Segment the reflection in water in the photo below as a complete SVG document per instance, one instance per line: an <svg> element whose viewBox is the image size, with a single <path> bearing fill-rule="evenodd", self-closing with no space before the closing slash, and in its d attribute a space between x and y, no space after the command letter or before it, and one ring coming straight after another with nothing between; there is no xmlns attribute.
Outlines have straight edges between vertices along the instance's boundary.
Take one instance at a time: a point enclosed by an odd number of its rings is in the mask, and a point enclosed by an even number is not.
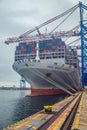
<svg viewBox="0 0 87 130"><path fill-rule="evenodd" d="M26 95L31 93L31 90L20 90L19 93L20 98L21 97L25 97Z"/></svg>
<svg viewBox="0 0 87 130"><path fill-rule="evenodd" d="M24 91L20 91L20 97L24 97L25 95L25 91L23 90Z"/></svg>

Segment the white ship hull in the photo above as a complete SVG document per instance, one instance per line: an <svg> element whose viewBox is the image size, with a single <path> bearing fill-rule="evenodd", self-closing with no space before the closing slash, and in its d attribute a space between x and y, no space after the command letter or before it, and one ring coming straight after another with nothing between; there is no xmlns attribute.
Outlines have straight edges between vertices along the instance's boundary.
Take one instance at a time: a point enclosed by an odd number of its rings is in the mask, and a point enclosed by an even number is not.
<svg viewBox="0 0 87 130"><path fill-rule="evenodd" d="M70 93L68 94L74 93L79 90L80 90L80 81L79 72L77 68L75 68L72 66L64 64L65 61L62 59L59 64L59 61L55 63L55 60L49 60L45 59L47 60L42 60L39 62L34 61L30 61L26 60L27 61L21 61L23 60L14 63L13 67L16 72L25 78L26 81L30 84L31 84L32 88L32 95L46 95L59 94L63 92L66 93Z"/></svg>

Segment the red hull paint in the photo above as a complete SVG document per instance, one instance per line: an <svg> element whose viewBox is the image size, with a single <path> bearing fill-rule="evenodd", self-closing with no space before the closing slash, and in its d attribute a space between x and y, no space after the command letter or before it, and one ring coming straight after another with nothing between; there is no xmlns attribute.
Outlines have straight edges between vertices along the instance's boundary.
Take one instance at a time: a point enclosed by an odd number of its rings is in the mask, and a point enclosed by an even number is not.
<svg viewBox="0 0 87 130"><path fill-rule="evenodd" d="M65 94L67 93L62 90L52 89L31 89L31 94L29 95L25 95L28 96L32 96L30 97L36 96L49 95L54 95Z"/></svg>

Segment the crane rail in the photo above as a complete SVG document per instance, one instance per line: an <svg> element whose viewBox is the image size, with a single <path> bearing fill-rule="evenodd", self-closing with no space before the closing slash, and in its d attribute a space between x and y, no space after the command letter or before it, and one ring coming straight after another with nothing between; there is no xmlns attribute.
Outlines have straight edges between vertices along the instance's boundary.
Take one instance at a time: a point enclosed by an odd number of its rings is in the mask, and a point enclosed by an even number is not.
<svg viewBox="0 0 87 130"><path fill-rule="evenodd" d="M61 110L54 114L54 116L47 122L39 128L37 129L40 130L52 130L50 129L55 130L53 129L62 130L71 130L72 125L74 120L75 115L77 111L78 106L81 98L82 94L78 94L80 95L74 96L76 97L72 99L74 100L72 100L65 105ZM66 115L65 117L61 116L63 112L64 114L62 115L67 114ZM65 119L62 119L62 122L60 116L63 118ZM58 120L59 117L60 120ZM72 109L71 107L72 105ZM64 112L65 110L65 113ZM61 122L63 123L60 123Z"/></svg>
<svg viewBox="0 0 87 130"><path fill-rule="evenodd" d="M42 110L42 111L39 112L25 119L20 121L20 122L14 124L6 128L3 129L6 130L30 130L34 129L41 130L55 130L53 129L62 130L60 128L66 124L63 123L65 123L64 121L68 119L70 120L71 118L71 122L73 117L70 115L73 115L74 114L73 109L75 108L73 107L77 108L74 106L78 106L77 101L78 103L81 97L82 93L78 93L72 96L70 96L66 98L60 102L57 103L52 106L52 110L51 112ZM68 126L67 128L69 128L69 125L71 123L67 124ZM75 112L76 110L76 109L74 110ZM71 113L73 112L73 114ZM65 128L64 130L66 130ZM70 119L69 118L70 116Z"/></svg>

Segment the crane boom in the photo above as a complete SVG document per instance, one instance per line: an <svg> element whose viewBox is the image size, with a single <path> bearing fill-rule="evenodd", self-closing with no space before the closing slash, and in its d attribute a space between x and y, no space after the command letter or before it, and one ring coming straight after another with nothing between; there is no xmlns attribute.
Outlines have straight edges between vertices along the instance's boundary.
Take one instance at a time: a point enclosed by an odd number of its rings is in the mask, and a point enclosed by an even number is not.
<svg viewBox="0 0 87 130"><path fill-rule="evenodd" d="M72 11L78 8L79 4L78 4L74 6L68 10L59 15L56 16L43 23L36 27L30 30L19 36L20 37L26 36L31 33L37 30L37 28L40 29L42 27L47 25L60 18Z"/></svg>
<svg viewBox="0 0 87 130"><path fill-rule="evenodd" d="M26 32L18 37L15 37L9 38L4 42L7 44L13 43L16 42L26 41L29 40L27 41L31 40L30 41L35 39L36 36L30 36L28 35L35 31L39 31L38 32L40 36L40 31L39 30L40 28L45 26L53 22L58 19L71 12L76 10L78 8L79 4L78 4L74 6L61 14L56 16L57 17L54 17L43 23L38 26L37 26L34 28ZM58 32L57 35L62 37L70 35L76 35L74 33L76 32L73 32L73 34L70 34L69 30L68 32L63 31L65 32ZM50 37L48 36L49 34L45 35L47 34L44 34L44 37ZM52 35L56 36L55 35L55 34L50 34ZM69 31L69 35L68 33Z"/></svg>
<svg viewBox="0 0 87 130"><path fill-rule="evenodd" d="M60 38L69 37L76 36L80 36L80 35L79 31L75 30L77 31L73 30L68 30L70 31L65 31L55 32L51 34L45 34L41 35L37 34L39 35L36 35L32 36L34 35L23 37L24 38L15 37L6 39L8 40L4 42L7 44L18 42L28 41L32 42L30 41L36 41L38 36L39 41L42 41L44 39L52 39L52 36L57 37L62 37Z"/></svg>

